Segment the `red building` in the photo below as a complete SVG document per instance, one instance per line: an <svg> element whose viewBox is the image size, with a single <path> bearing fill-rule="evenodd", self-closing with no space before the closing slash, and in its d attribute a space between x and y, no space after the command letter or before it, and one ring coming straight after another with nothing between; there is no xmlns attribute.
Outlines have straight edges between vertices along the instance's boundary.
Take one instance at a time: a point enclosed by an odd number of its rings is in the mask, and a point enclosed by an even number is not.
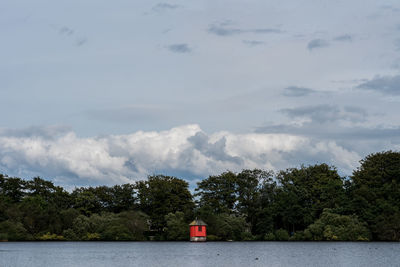
<svg viewBox="0 0 400 267"><path fill-rule="evenodd" d="M205 223L201 220L198 220L196 217L196 220L195 220L189 224L190 228L190 241L197 242L207 241L206 240L206 230L207 224Z"/></svg>

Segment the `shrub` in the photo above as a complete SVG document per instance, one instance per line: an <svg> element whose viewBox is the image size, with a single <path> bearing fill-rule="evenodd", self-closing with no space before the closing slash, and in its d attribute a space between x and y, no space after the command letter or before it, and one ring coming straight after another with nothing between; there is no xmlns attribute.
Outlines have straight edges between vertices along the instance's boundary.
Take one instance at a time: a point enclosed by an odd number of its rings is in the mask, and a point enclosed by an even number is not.
<svg viewBox="0 0 400 267"><path fill-rule="evenodd" d="M60 241L65 240L64 236L60 235L52 234L50 234L50 232L47 233L39 237L39 240L46 241Z"/></svg>
<svg viewBox="0 0 400 267"><path fill-rule="evenodd" d="M289 235L287 231L283 229L280 229L275 232L275 237L277 241L288 241L289 239Z"/></svg>
<svg viewBox="0 0 400 267"><path fill-rule="evenodd" d="M242 232L241 239L241 240L246 241L251 241L255 240L255 236L254 236L249 232L245 231L247 232Z"/></svg>
<svg viewBox="0 0 400 267"><path fill-rule="evenodd" d="M100 234L96 233L87 233L86 238L86 240L92 241L96 240L100 240Z"/></svg>
<svg viewBox="0 0 400 267"><path fill-rule="evenodd" d="M0 233L2 233L1 240L15 241L30 240L32 239L32 236L31 236L20 222L15 223L8 220L7 221L1 222L0 225Z"/></svg>
<svg viewBox="0 0 400 267"><path fill-rule="evenodd" d="M274 233L271 232L266 234L265 233L264 240L269 241L275 241L276 239Z"/></svg>
<svg viewBox="0 0 400 267"><path fill-rule="evenodd" d="M79 240L79 239L75 233L74 230L69 228L69 229L64 230L63 232L63 236L64 236L66 240L70 241L74 241Z"/></svg>
<svg viewBox="0 0 400 267"><path fill-rule="evenodd" d="M334 213L329 209L325 209L318 220L314 223L310 225L304 232L305 239L318 241L321 240L327 240L350 241L366 241L370 239L370 233L364 223L360 222L356 216L352 215L353 216L342 215Z"/></svg>
<svg viewBox="0 0 400 267"><path fill-rule="evenodd" d="M207 241L220 241L221 239L221 238L215 235L208 235L207 237Z"/></svg>
<svg viewBox="0 0 400 267"><path fill-rule="evenodd" d="M289 240L294 241L301 241L305 240L305 236L303 231L299 231L295 232L293 236L291 236Z"/></svg>

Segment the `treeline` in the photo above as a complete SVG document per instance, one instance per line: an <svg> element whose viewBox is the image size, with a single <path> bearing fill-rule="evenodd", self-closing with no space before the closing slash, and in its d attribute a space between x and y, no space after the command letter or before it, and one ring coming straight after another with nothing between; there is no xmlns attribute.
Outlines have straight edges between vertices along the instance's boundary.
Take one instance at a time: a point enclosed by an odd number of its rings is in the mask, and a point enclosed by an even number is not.
<svg viewBox="0 0 400 267"><path fill-rule="evenodd" d="M148 179L131 184L83 188L77 188L70 193L49 181L37 177L28 181L0 174L0 240L188 240L189 232L188 224L197 216L207 223L208 240L349 240L356 241L381 240L400 241L400 152L387 151L370 155L361 161L361 166L349 177L341 177L335 167L324 164L320 164L289 169L278 172L259 170L244 170L238 173L228 171L216 176L211 176L198 183L192 196L187 182L179 178L161 175L150 176Z"/></svg>

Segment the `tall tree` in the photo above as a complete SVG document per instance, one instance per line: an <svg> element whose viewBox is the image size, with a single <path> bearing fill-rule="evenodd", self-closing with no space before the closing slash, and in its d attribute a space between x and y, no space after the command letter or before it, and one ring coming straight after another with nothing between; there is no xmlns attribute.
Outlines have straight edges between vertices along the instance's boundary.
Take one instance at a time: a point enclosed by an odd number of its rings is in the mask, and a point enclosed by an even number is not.
<svg viewBox="0 0 400 267"><path fill-rule="evenodd" d="M4 201L6 199L14 203L19 202L20 202L25 195L25 190L26 182L23 180L19 178L15 178L6 176L0 174L0 195L4 197Z"/></svg>
<svg viewBox="0 0 400 267"><path fill-rule="evenodd" d="M235 212L235 204L237 200L236 192L237 188L237 175L232 172L225 172L217 176L209 176L209 178L205 179L198 183L195 191L199 191L194 195L199 197L199 203L200 207L205 206L209 206L213 212L218 213L231 213Z"/></svg>
<svg viewBox="0 0 400 267"><path fill-rule="evenodd" d="M244 170L237 174L236 183L236 193L237 197L236 206L237 211L246 218L246 221L250 224L252 233L255 234L257 233L256 225L257 226L261 209L261 190L265 185L267 183L271 181L273 176L273 171L265 171L257 169L252 170Z"/></svg>
<svg viewBox="0 0 400 267"><path fill-rule="evenodd" d="M186 220L190 218L192 214L194 206L191 193L188 189L188 183L185 181L175 177L160 175L153 176L149 176L147 181L140 181L136 183L136 187L141 210L150 216L153 229L161 232L166 225L165 216L170 213L175 213L179 211L184 213Z"/></svg>
<svg viewBox="0 0 400 267"><path fill-rule="evenodd" d="M281 222L285 228L291 232L298 230L302 230L310 224L320 217L324 208L335 208L339 207L344 198L344 183L343 178L338 175L336 168L330 166L326 164L318 164L305 167L289 169L281 172L276 176L281 188L278 192L278 203L277 212L281 217Z"/></svg>
<svg viewBox="0 0 400 267"><path fill-rule="evenodd" d="M357 214L361 219L367 222L372 232L375 239L384 240L400 240L400 152L387 151L368 155L365 159L360 161L361 165L358 169L353 172L352 180L352 184L349 189L351 210Z"/></svg>

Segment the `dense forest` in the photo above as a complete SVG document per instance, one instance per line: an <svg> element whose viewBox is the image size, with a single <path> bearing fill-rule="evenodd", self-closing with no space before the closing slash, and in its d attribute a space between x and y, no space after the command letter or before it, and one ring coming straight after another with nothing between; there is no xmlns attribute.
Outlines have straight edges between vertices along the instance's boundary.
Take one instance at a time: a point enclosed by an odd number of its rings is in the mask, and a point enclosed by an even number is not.
<svg viewBox="0 0 400 267"><path fill-rule="evenodd" d="M288 169L277 172L258 170L244 170L238 173L228 171L216 176L211 176L198 183L193 196L186 181L175 177L160 175L150 176L145 180L123 185L74 188L73 192L68 192L61 187L38 177L28 180L0 175L0 241L35 240L189 240L189 222L197 216L207 223L208 240L348 240L358 241L379 240L400 241L400 152L387 151L369 155L360 162L360 167L353 171L351 177L341 177L335 167L324 164L320 164Z"/></svg>

